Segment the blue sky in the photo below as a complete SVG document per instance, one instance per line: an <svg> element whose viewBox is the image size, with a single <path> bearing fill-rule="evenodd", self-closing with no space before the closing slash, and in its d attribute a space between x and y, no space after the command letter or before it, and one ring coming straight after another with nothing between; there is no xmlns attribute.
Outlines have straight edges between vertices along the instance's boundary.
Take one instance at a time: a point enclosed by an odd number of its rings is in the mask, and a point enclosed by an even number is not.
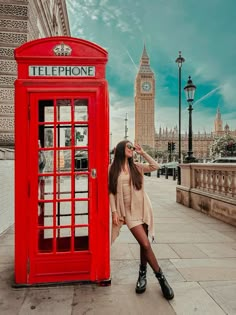
<svg viewBox="0 0 236 315"><path fill-rule="evenodd" d="M133 142L134 134L134 83L143 49L144 42L150 59L150 65L156 76L155 124L157 132L161 128L172 128L178 124L178 68L175 62L180 49L185 60L182 69L182 87L185 86L189 75L191 75L193 82L197 87L193 115L193 132L204 131L209 132L213 131L216 112L218 105L222 114L223 124L229 123L230 129L236 130L236 22L235 18L236 6L235 0L131 0L66 0L72 36L82 38L96 43L106 49L109 53L109 61L107 67L107 79L109 84L110 104L110 130L112 134L112 146L124 137L124 121L126 113L128 114L128 137ZM188 131L188 116L187 105L183 90L182 99L182 132Z"/></svg>

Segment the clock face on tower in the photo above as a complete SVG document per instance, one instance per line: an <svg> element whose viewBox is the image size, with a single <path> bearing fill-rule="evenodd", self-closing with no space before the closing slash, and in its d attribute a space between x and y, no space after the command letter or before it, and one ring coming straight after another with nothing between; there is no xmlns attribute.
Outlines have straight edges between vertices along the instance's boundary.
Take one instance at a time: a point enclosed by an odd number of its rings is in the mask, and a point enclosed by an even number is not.
<svg viewBox="0 0 236 315"><path fill-rule="evenodd" d="M146 92L150 91L151 89L151 83L149 82L143 82L142 85L142 90Z"/></svg>

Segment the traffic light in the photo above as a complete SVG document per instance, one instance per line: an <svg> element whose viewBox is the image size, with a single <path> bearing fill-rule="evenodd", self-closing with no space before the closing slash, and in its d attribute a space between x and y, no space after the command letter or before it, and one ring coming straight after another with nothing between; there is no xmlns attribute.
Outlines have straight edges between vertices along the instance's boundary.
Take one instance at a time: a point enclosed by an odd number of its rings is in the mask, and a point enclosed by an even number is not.
<svg viewBox="0 0 236 315"><path fill-rule="evenodd" d="M176 150L175 149L175 144L176 143L172 142L172 151Z"/></svg>
<svg viewBox="0 0 236 315"><path fill-rule="evenodd" d="M168 142L168 151L171 152L171 142Z"/></svg>

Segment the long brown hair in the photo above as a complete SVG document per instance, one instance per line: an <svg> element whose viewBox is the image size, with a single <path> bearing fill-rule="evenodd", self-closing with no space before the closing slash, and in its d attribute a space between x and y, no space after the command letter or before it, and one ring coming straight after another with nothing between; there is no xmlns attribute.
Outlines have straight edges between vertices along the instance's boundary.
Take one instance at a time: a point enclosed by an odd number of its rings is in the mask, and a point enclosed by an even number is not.
<svg viewBox="0 0 236 315"><path fill-rule="evenodd" d="M125 163L125 152L126 144L130 142L131 141L123 140L116 145L114 159L110 167L109 174L109 192L115 195L117 192L117 187L118 177ZM132 157L127 159L129 160L128 161L130 170L131 181L134 187L139 191L142 187L142 176L140 172L134 162Z"/></svg>

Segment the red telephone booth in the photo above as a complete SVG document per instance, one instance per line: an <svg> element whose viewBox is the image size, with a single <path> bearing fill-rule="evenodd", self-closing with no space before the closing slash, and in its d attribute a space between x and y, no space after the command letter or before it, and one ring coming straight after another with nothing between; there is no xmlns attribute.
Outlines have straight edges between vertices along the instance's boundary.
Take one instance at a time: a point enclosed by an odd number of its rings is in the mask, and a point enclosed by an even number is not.
<svg viewBox="0 0 236 315"><path fill-rule="evenodd" d="M80 39L69 37L50 37L27 42L15 50L15 56L18 66L18 77L15 83L15 281L17 285L30 285L42 283L85 281L110 283L110 258L109 213L107 173L109 160L109 119L108 86L105 76L105 69L109 54L96 44Z"/></svg>

